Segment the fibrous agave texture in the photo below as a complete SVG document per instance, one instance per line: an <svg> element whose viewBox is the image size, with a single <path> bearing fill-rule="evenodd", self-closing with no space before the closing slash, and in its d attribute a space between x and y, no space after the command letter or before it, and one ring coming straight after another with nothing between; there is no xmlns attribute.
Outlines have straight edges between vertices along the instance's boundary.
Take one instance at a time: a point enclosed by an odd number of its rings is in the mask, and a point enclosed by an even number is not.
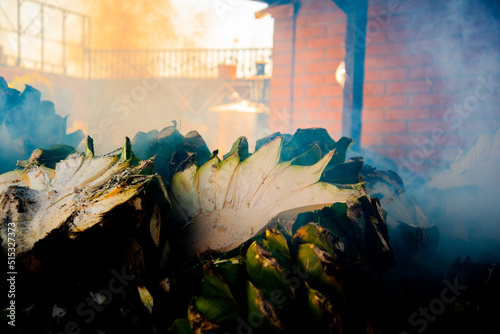
<svg viewBox="0 0 500 334"><path fill-rule="evenodd" d="M150 210L158 210L158 205L147 205L146 200L152 188L156 188L155 195L157 200L163 195L163 201L167 201L166 192L161 192L162 184L156 175L152 175L153 165L152 160L140 161L132 155L130 142L128 138L123 148L102 156L94 156L92 139L88 137L85 152L72 154L55 165L55 169L48 168L44 164L23 162L24 169L11 171L0 176L0 221L2 245L5 250L8 246L9 232L15 229L16 252L17 256L30 251L37 243L51 234L58 234L70 239L75 239L83 232L95 226L103 226L107 224L122 224L123 229L131 228L128 223L135 224L145 217L158 217ZM157 246L159 242L159 219L151 219L150 236ZM41 156L37 149L36 156Z"/></svg>
<svg viewBox="0 0 500 334"><path fill-rule="evenodd" d="M281 219L293 219L299 213L323 208L337 202L345 203L349 198L365 193L360 183L342 185L342 186L320 181L325 169L336 155L335 149L323 155L312 164L300 165L305 156L312 155L319 149L315 147L289 161L280 161L284 136L275 136L248 157L246 141L243 137L236 142L228 155L221 162L216 153L212 155L209 161L198 167L193 156L180 164L172 178L169 193L175 217L182 222L178 232L173 234L173 241L194 254L210 252L226 252L240 245L250 238L261 232Z"/></svg>

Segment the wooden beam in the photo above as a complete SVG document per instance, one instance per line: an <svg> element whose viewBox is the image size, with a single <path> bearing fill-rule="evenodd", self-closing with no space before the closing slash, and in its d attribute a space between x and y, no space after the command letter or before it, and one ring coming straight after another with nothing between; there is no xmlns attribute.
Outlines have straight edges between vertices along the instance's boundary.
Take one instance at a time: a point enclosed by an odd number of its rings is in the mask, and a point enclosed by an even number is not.
<svg viewBox="0 0 500 334"><path fill-rule="evenodd" d="M342 132L344 137L345 136L355 139L356 145L360 145L362 126L363 85L364 77L364 67L366 40L366 36L367 14L368 4L367 0L357 0L352 2L350 10L347 15L347 26L345 48L346 55L345 59L346 77L344 85L343 98Z"/></svg>

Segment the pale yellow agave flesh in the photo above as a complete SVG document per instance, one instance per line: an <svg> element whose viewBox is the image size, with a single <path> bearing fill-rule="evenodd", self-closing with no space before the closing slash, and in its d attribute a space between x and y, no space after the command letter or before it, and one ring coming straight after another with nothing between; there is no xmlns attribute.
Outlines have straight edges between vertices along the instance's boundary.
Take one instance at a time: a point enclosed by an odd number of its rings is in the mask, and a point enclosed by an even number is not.
<svg viewBox="0 0 500 334"><path fill-rule="evenodd" d="M22 170L17 170L0 175L0 222L3 247L7 249L8 233L14 228L16 232L17 255L30 251L36 242L44 238L53 230L63 228L69 237L73 238L90 227L103 222L109 212L124 205L128 205L140 215L143 205L145 189L156 176L144 172L153 169L152 160L140 161L133 156L128 138L123 148L103 156L94 156L92 141L89 136L85 153L75 153L56 164L55 171L42 165L31 165ZM157 245L159 241L159 226L151 226L151 236Z"/></svg>
<svg viewBox="0 0 500 334"><path fill-rule="evenodd" d="M174 234L175 242L188 249L191 255L213 251L220 252L228 251L240 245L280 219L293 218L299 213L323 208L337 202L344 202L354 196L365 193L361 184L354 184L340 187L320 180L322 173L336 152L329 152L313 165L307 166L294 165L292 161L280 162L280 154L283 141L283 137L277 137L263 146L242 162L237 150L221 161L216 155L199 168L193 161L187 162L173 176L170 191L170 197L175 215L183 225L178 234Z"/></svg>

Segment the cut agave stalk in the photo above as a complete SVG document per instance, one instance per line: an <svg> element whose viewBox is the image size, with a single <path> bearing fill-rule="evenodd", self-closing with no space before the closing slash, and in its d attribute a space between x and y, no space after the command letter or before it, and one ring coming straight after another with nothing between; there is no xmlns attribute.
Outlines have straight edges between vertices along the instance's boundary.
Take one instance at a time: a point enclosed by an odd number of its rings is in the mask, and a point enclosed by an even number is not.
<svg viewBox="0 0 500 334"><path fill-rule="evenodd" d="M314 156L317 162L307 165L296 165L300 159L280 162L283 138L278 136L264 144L254 153L248 157L246 141L243 137L234 144L230 153L221 161L215 156L199 168L190 157L180 165L172 179L170 190L170 196L176 218L184 226L174 238L180 249L188 249L190 257L197 253L229 251L283 218L294 218L298 213L322 208L338 202L345 203L349 198L364 193L361 184L353 184L340 187L320 180L324 170L335 156L335 150L328 152L318 161L317 146L304 153L306 157Z"/></svg>
<svg viewBox="0 0 500 334"><path fill-rule="evenodd" d="M7 173L0 176L0 217L3 248L7 247L9 221L19 231L16 236L17 246L16 250L17 256L30 251L36 243L57 230L71 239L75 239L79 234L98 224L120 219L120 210L127 206L128 213L133 212L138 218L156 216L151 213L144 213L145 207L152 211L159 206L146 204L147 193L153 187L157 188L155 195L163 196L163 202L168 201L166 193L161 191L162 187L161 182L155 175L149 175L152 169L152 160L140 161L133 156L128 137L122 149L103 156L94 156L92 139L88 137L85 153L74 153L56 164L54 170L32 161L24 170ZM160 229L156 226L149 230L158 234ZM159 235L150 235L153 240L159 242Z"/></svg>

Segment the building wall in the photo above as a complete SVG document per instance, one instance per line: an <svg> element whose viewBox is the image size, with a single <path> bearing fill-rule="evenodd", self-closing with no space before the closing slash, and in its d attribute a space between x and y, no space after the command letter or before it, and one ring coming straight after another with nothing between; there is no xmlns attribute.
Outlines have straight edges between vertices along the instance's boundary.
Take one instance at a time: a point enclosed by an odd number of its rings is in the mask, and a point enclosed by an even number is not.
<svg viewBox="0 0 500 334"><path fill-rule="evenodd" d="M361 145L394 159L411 170L420 171L451 161L461 150L475 142L480 133L500 127L500 75L500 13L498 1L369 0L366 48L362 138ZM296 65L294 115L293 127L324 126L335 139L341 132L342 92L334 77L334 72L344 53L345 16L331 0L304 0L297 23ZM275 21L274 73L271 82L271 108L275 119L281 114L280 109L289 107L289 87L291 48L291 14L289 6L281 6L272 11Z"/></svg>
<svg viewBox="0 0 500 334"><path fill-rule="evenodd" d="M293 7L289 5L273 8L270 12L275 19L273 59L273 75L271 80L270 101L270 126L273 131L289 132L298 128L313 127L325 127L334 138L341 136L342 102L342 87L335 81L335 72L338 66L344 59L345 50L343 45L346 26L346 15L330 0L320 1L307 1L303 3L297 17L297 22L295 52L295 71L293 81L294 92L292 125L293 129L289 126L291 103L290 99L292 70L292 61Z"/></svg>

